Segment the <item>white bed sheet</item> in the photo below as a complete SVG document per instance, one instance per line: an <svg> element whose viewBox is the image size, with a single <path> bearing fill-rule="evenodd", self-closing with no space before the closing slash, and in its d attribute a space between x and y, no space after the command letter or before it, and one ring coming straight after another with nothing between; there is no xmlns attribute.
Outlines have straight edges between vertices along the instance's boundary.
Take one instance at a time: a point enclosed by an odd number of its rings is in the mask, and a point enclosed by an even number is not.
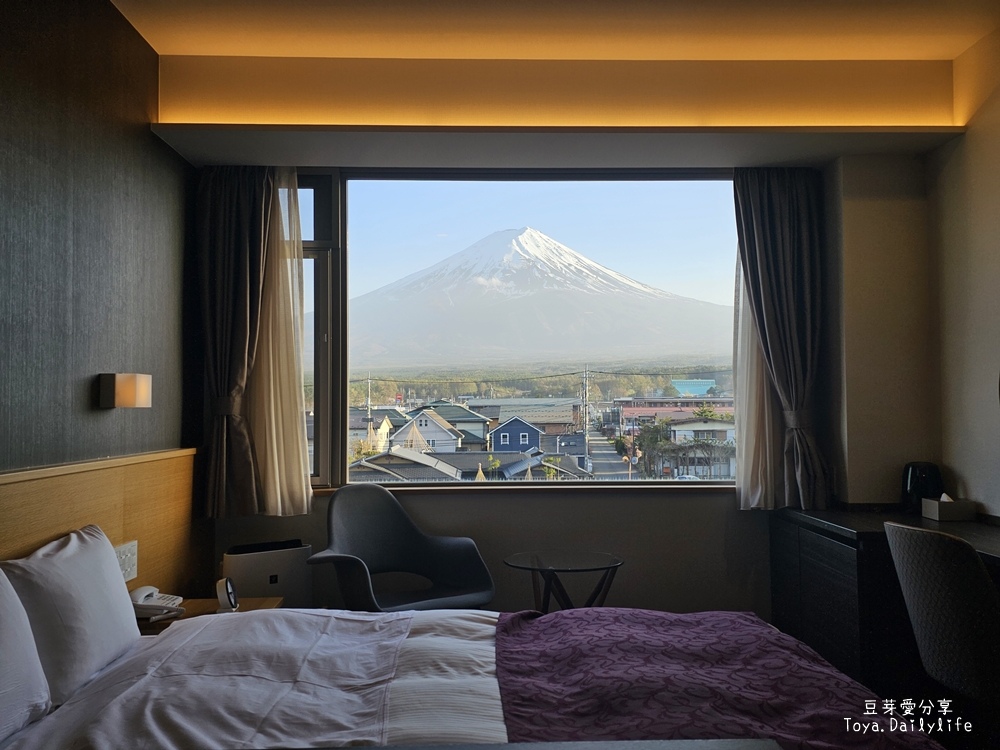
<svg viewBox="0 0 1000 750"><path fill-rule="evenodd" d="M496 612L460 611L376 615L326 610L272 610L201 617L180 621L110 666L52 714L14 736L5 750L130 747L171 748L310 747L397 743L438 744L445 742L506 742L496 676L494 649Z"/></svg>
<svg viewBox="0 0 1000 750"><path fill-rule="evenodd" d="M450 744L455 743L507 743L507 737L495 667L495 635L498 613L474 610L413 612L410 634L400 649L396 678L391 683L388 718L388 743L394 745Z"/></svg>

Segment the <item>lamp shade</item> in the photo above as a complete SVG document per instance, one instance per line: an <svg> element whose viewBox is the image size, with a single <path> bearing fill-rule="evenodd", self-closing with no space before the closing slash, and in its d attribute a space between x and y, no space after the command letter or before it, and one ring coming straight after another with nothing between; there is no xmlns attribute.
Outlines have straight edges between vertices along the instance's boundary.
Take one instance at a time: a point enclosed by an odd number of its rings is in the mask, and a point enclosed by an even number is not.
<svg viewBox="0 0 1000 750"><path fill-rule="evenodd" d="M148 374L130 373L107 373L99 375L99 405L103 408L151 408L152 375Z"/></svg>

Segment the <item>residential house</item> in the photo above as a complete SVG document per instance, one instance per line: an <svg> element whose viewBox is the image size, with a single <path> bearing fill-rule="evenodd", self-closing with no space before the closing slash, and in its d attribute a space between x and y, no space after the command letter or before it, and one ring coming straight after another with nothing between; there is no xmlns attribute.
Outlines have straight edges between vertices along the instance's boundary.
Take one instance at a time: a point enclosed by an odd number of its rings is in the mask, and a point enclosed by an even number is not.
<svg viewBox="0 0 1000 750"><path fill-rule="evenodd" d="M376 419L384 418L388 419L390 426L390 432L394 432L407 423L411 419L407 414L397 407L387 406L373 407L371 410L372 417Z"/></svg>
<svg viewBox="0 0 1000 750"><path fill-rule="evenodd" d="M734 166L810 166L823 173L826 244L819 389L825 408L814 420L835 475L836 500L849 508L898 499L901 466L917 458L943 464L950 484L987 514L1000 517L1000 422L982 417L996 389L1000 267L1000 7L979 0L779 3L736 0L725 5L690 3L396 3L390 13L371 3L213 3L211 15L195 0L155 3L138 0L37 0L0 3L0 169L7 178L0 192L0 472L4 472L0 516L22 507L78 524L90 518L95 493L122 498L114 543L139 539L140 555L167 562L155 570L141 564L139 580L188 597L211 597L221 554L233 544L297 536L319 549L326 545L327 489L320 488L312 513L293 518L204 519L195 462L206 443L203 415L216 409L202 399L200 303L190 245L198 169L206 164L266 164L366 170L535 169L683 171L724 178ZM772 614L768 514L738 511L732 487L605 487L561 482L526 492L522 486L480 488L471 482L460 489L398 488L399 497L436 533L475 536L491 569L502 570L503 556L536 544L612 550L627 560L607 603L682 611L726 609ZM96 374L116 371L153 374L153 407L141 410L96 410L91 399ZM49 494L17 490L17 474L88 461L88 479ZM156 459L181 454L182 469L152 484L130 462ZM531 592L499 575L496 609L530 607ZM22 525L3 524L0 541L14 551ZM94 479L110 460L116 480L107 487ZM322 436L346 455L346 417L345 432ZM331 383L330 398L343 398L347 385Z"/></svg>
<svg viewBox="0 0 1000 750"><path fill-rule="evenodd" d="M698 411L708 407L721 415L731 415L735 412L733 398L668 398L619 398L614 400L612 409L607 416L608 423L614 427L615 434L628 435L635 434L642 425L665 421L673 423L689 419Z"/></svg>
<svg viewBox="0 0 1000 750"><path fill-rule="evenodd" d="M513 417L489 432L490 449L497 451L516 451L520 452L540 450L540 439L541 431L530 423L519 417Z"/></svg>
<svg viewBox="0 0 1000 750"><path fill-rule="evenodd" d="M735 425L728 421L690 417L685 419L670 422L669 437L680 449L670 453L665 464L672 467L674 475L694 475L709 479L729 479L735 476L736 467L735 444Z"/></svg>
<svg viewBox="0 0 1000 750"><path fill-rule="evenodd" d="M462 433L462 450L484 450L487 446L487 437L489 422L488 418L471 410L463 405L443 400L438 400L408 412L409 417L416 418L426 410L431 409L455 429Z"/></svg>
<svg viewBox="0 0 1000 750"><path fill-rule="evenodd" d="M556 435L572 432L583 427L581 404L581 400L577 398L503 398L499 399L470 399L468 404L471 409L488 417L490 421L490 429L494 429L511 418L518 417L538 427L546 435Z"/></svg>
<svg viewBox="0 0 1000 750"><path fill-rule="evenodd" d="M434 409L428 408L413 416L410 421L394 433L390 439L390 445L438 453L454 452L461 449L463 434L439 415Z"/></svg>
<svg viewBox="0 0 1000 750"><path fill-rule="evenodd" d="M349 444L352 445L356 442L365 442L368 451L381 452L386 450L389 444L389 438L393 431L392 424L387 416L377 414L376 410L372 410L372 416L368 418L368 410L356 407L352 407L349 411L348 438Z"/></svg>

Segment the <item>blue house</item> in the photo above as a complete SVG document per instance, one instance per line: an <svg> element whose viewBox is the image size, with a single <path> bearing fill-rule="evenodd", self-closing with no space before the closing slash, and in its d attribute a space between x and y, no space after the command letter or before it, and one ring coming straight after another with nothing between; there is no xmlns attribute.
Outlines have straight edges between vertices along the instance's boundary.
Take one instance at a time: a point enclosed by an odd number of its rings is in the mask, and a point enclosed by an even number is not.
<svg viewBox="0 0 1000 750"><path fill-rule="evenodd" d="M489 439L490 449L497 452L510 451L528 451L532 449L539 450L541 430L533 425L518 417L513 417L489 432Z"/></svg>

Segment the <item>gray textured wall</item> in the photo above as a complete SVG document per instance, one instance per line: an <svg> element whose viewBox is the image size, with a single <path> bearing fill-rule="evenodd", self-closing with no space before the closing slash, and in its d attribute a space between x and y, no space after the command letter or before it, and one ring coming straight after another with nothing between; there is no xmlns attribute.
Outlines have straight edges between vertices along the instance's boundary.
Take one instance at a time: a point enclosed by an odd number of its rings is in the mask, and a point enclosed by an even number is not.
<svg viewBox="0 0 1000 750"><path fill-rule="evenodd" d="M770 617L770 590L768 513L738 510L732 488L632 486L520 487L515 482L493 487L472 489L396 487L391 488L420 527L432 534L468 536L475 540L496 582L496 595L489 608L512 611L534 607L529 573L508 568L502 560L517 552L554 548L612 552L624 558L606 604L683 612L721 609L753 611L766 619ZM280 518L259 516L217 521L215 559L221 573L222 556L232 545L298 538L318 550L327 547L327 497L316 498L312 514ZM315 605L339 604L332 566L313 567ZM585 600L597 577L588 574L566 575L566 584L575 601Z"/></svg>
<svg viewBox="0 0 1000 750"><path fill-rule="evenodd" d="M157 104L157 55L107 0L14 0L0 4L0 313L0 471L181 446L182 384L182 295L186 189L191 169L149 131ZM99 372L144 372L153 374L153 409L97 411L92 394L94 377Z"/></svg>

